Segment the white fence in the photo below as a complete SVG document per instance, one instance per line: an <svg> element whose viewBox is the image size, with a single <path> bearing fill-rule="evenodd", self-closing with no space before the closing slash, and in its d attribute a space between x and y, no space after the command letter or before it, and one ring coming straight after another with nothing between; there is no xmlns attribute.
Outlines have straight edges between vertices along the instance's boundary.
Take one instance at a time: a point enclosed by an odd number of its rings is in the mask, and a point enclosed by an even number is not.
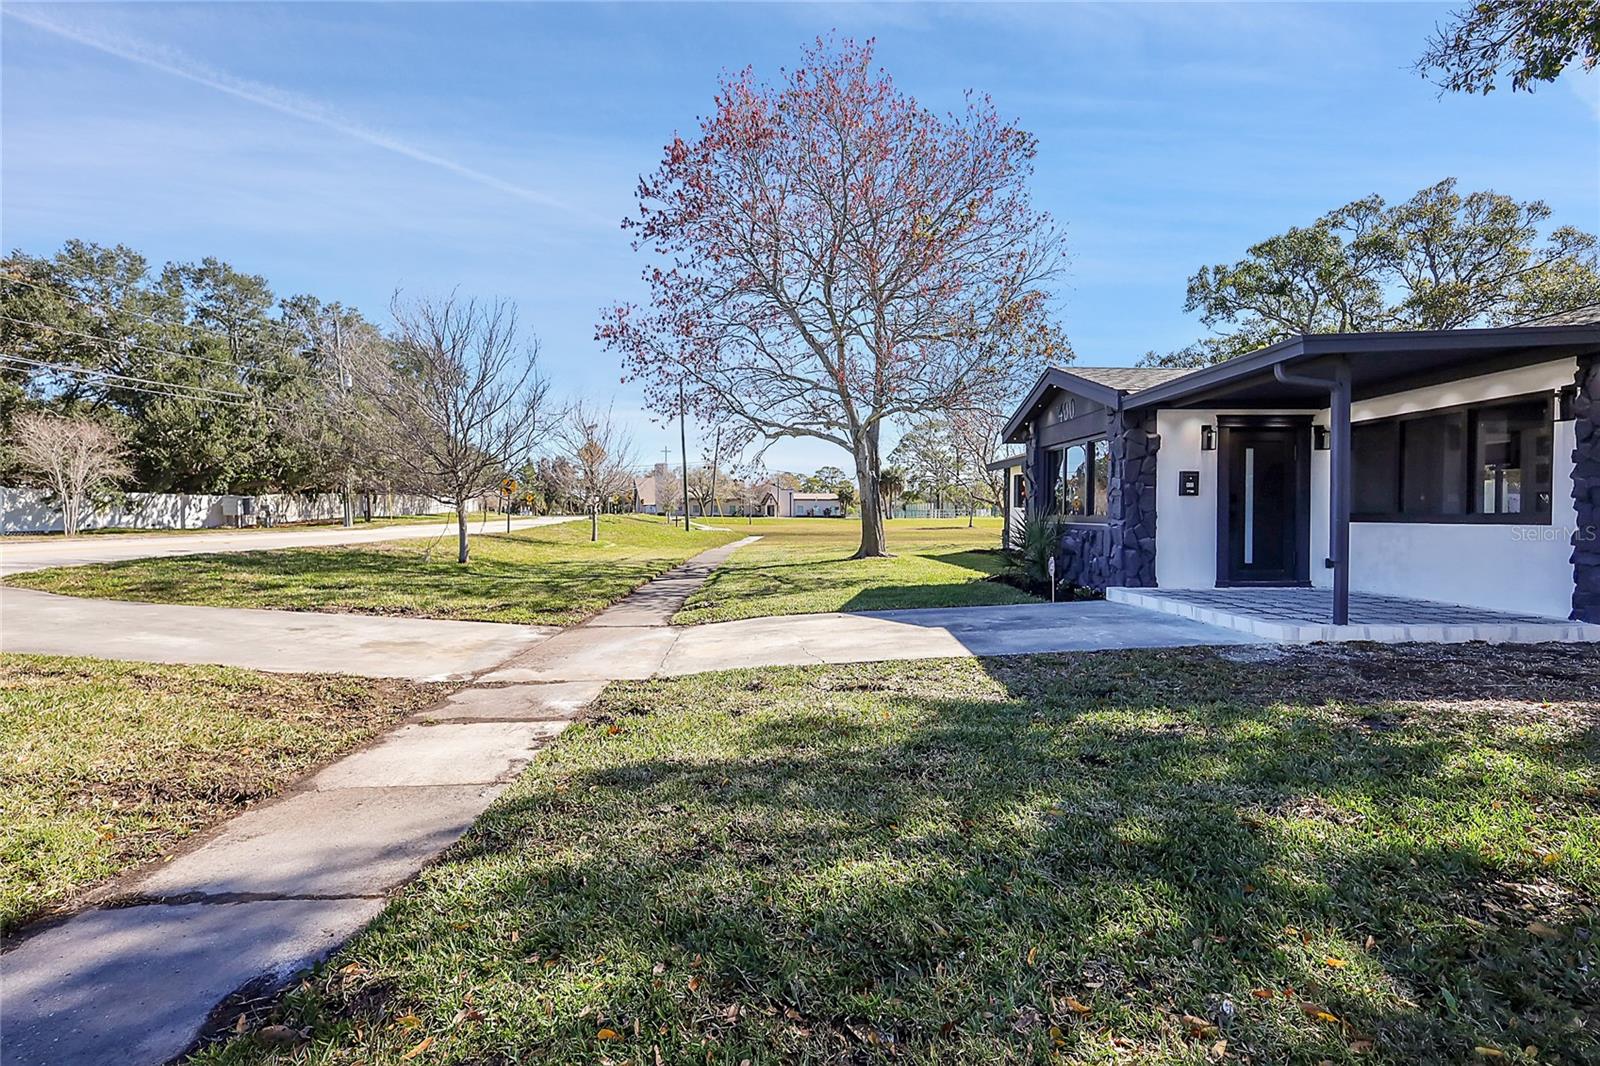
<svg viewBox="0 0 1600 1066"><path fill-rule="evenodd" d="M224 514L226 501L237 500L238 496L194 494L129 493L120 504L97 508L81 517L80 529L126 528L131 529L191 529L224 526ZM57 532L64 528L60 511L40 489L0 487L0 534ZM258 521L269 511L274 523L337 521L342 518L342 496L325 492L321 494L266 494L254 497ZM445 503L419 496L382 494L356 494L355 509L357 516L386 517L444 513L452 509Z"/></svg>

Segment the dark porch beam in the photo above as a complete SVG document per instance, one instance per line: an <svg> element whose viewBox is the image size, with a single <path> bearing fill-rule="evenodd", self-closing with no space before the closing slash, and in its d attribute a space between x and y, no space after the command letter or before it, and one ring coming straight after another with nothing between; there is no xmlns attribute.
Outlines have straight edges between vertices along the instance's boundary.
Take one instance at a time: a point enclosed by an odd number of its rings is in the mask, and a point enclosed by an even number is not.
<svg viewBox="0 0 1600 1066"><path fill-rule="evenodd" d="M1274 375L1281 383L1326 389L1329 395L1330 419L1330 508L1329 555L1324 564L1333 570L1333 624L1348 625L1350 562L1349 536L1350 518L1351 464L1351 375L1348 359L1340 356L1331 362L1332 377L1324 378L1290 373L1280 364L1274 366Z"/></svg>

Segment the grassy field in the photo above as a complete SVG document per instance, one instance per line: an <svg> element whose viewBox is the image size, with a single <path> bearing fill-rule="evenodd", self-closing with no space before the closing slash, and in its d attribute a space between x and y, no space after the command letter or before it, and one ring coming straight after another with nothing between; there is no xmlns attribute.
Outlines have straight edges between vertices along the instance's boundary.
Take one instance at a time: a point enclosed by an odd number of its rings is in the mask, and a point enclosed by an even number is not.
<svg viewBox="0 0 1600 1066"><path fill-rule="evenodd" d="M469 566L457 565L453 535L439 540L428 557L429 541L405 541L346 548L304 548L149 559L42 570L6 578L18 586L76 596L197 605L331 611L532 624L568 624L582 620L695 553L742 537L738 532L698 530L688 534L656 518L609 515L601 521L601 541L592 544L587 520L474 537Z"/></svg>
<svg viewBox="0 0 1600 1066"><path fill-rule="evenodd" d="M1005 566L999 550L1000 519L978 519L971 529L965 519L895 519L886 524L891 559L851 560L859 543L860 525L855 519L758 519L747 525L743 519L721 519L718 523L764 539L738 552L693 596L673 621L688 624L764 616L822 612L1035 602L1033 597L1009 585L983 580Z"/></svg>
<svg viewBox="0 0 1600 1066"><path fill-rule="evenodd" d="M168 851L178 841L273 793L307 770L363 742L395 720L440 698L451 686L329 676L265 674L231 668L175 666L8 654L0 657L0 930L71 902L86 889Z"/></svg>
<svg viewBox="0 0 1600 1066"><path fill-rule="evenodd" d="M1236 651L1242 662L1205 649L739 672L609 687L593 715L546 751L464 840L400 894L374 926L204 1062L564 1063L977 1062L1343 1063L1594 1062L1600 1048L1600 654L1588 647ZM249 1033L272 1021L309 1031L293 1052L273 1052Z"/></svg>

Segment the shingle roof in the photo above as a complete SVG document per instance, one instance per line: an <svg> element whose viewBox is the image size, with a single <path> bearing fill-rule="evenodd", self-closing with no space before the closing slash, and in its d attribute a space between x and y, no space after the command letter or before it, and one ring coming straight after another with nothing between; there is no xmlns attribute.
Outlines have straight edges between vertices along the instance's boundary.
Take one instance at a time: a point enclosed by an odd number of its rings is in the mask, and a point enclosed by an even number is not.
<svg viewBox="0 0 1600 1066"><path fill-rule="evenodd" d="M1585 306L1551 314L1519 323L1524 326L1551 326L1600 324L1600 303Z"/></svg>
<svg viewBox="0 0 1600 1066"><path fill-rule="evenodd" d="M1064 372L1125 393L1136 392L1171 380L1191 372L1193 368L1137 367L1084 367L1069 365L1058 368Z"/></svg>

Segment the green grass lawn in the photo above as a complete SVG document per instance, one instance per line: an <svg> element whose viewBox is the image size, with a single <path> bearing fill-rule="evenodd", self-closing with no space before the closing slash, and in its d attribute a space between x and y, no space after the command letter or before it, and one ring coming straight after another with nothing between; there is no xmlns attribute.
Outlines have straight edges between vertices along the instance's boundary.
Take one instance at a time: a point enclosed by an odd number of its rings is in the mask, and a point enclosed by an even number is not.
<svg viewBox="0 0 1600 1066"><path fill-rule="evenodd" d="M736 553L691 597L674 622L688 624L764 616L838 611L1003 604L1035 602L1035 598L1009 585L983 580L1003 568L1006 560L999 551L1000 519L978 519L971 529L965 519L897 519L886 522L888 545L894 558L859 560L849 558L859 545L860 525L856 519L806 519L708 520L764 539Z"/></svg>
<svg viewBox="0 0 1600 1066"><path fill-rule="evenodd" d="M399 718L431 703L453 687L335 676L266 674L232 668L179 666L11 654L0 655L0 931L72 901L86 889L167 852L179 841L272 793L311 768L365 741Z"/></svg>
<svg viewBox="0 0 1600 1066"><path fill-rule="evenodd" d="M1600 652L1583 646L1494 647L1237 651L1240 661L1204 649L749 671L610 686L588 720L562 735L460 843L400 894L373 926L204 1062L535 1063L1005 1062L1336 1063L1595 1062L1600 1045ZM286 1053L269 1050L249 1032L272 1021L309 1029L309 1042Z"/></svg>
<svg viewBox="0 0 1600 1066"><path fill-rule="evenodd" d="M429 541L404 541L344 548L302 548L147 559L42 570L6 578L18 586L76 596L197 605L331 611L532 624L568 624L582 620L695 553L740 538L740 532L696 530L688 534L658 518L607 516L601 522L601 541L591 544L589 522L579 521L499 534L474 535L469 565L456 564L454 535L442 537L429 552Z"/></svg>

